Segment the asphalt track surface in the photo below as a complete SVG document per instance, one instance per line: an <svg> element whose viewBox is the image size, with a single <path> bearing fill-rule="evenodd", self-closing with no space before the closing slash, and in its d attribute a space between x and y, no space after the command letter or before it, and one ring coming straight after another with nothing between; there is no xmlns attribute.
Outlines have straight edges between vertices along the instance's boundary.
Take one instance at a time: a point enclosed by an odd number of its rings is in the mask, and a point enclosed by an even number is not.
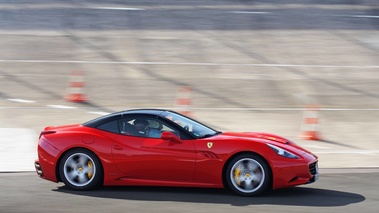
<svg viewBox="0 0 379 213"><path fill-rule="evenodd" d="M132 108L165 108L181 110L175 103L179 86L192 86L192 111L194 117L220 130L271 132L291 139L318 155L321 169L330 168L340 172L323 174L318 182L311 185L282 190L257 198L243 198L230 195L222 190L131 187L109 188L88 192L72 192L57 184L41 180L33 173L0 173L0 212L106 212L179 212L250 212L256 210L263 212L376 212L378 180L374 178L379 172L353 172L339 168L377 168L379 160L379 120L379 32L379 6L376 0L277 0L243 0L165 1L139 0L131 1L60 1L56 0L16 1L0 0L0 167L2 171L31 171L38 134L45 126L84 122L106 113ZM320 120L319 131L322 137L321 141L306 141L298 139L304 108L309 104L320 105L319 116ZM85 103L74 103L65 101L70 73L73 69L85 71L85 94L90 100Z"/></svg>
<svg viewBox="0 0 379 213"><path fill-rule="evenodd" d="M0 211L6 213L37 212L63 212L67 213L92 212L347 212L365 212L372 213L376 212L379 201L377 194L379 183L377 179L378 170L366 171L362 169L344 171L344 173L323 173L318 182L309 185L273 191L259 197L242 197L234 195L222 189L183 188L157 187L104 187L94 191L87 191L81 192L69 190L60 183L48 182L39 178L35 173L0 173Z"/></svg>

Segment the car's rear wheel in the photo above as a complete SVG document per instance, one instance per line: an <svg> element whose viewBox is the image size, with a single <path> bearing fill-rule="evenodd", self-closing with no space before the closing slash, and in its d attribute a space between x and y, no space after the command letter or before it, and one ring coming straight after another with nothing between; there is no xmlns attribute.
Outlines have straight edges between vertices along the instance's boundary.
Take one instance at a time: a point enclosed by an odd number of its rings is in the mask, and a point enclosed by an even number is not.
<svg viewBox="0 0 379 213"><path fill-rule="evenodd" d="M89 190L99 186L101 183L103 174L103 170L100 162L96 155L90 151L85 149L75 149L69 151L63 155L59 165L59 173L62 180L67 187L78 190Z"/></svg>
<svg viewBox="0 0 379 213"><path fill-rule="evenodd" d="M225 176L227 185L233 192L243 196L255 196L262 193L267 190L270 186L272 177L271 170L267 162L261 157L257 155L253 154L241 154L230 161L227 167Z"/></svg>

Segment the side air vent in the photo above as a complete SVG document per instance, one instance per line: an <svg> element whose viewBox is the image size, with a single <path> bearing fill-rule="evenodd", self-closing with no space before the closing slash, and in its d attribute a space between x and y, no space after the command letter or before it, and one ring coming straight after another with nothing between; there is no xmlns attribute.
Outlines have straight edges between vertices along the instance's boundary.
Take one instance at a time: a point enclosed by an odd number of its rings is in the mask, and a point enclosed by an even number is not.
<svg viewBox="0 0 379 213"><path fill-rule="evenodd" d="M207 151L202 151L199 153L207 158L218 159L218 157L215 153Z"/></svg>

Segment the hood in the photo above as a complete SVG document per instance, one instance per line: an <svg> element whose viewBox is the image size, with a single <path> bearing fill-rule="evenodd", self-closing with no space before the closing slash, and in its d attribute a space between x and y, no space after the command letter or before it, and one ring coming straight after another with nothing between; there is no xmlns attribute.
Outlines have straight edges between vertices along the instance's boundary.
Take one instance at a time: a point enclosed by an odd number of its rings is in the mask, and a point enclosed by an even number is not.
<svg viewBox="0 0 379 213"><path fill-rule="evenodd" d="M285 144L289 143L289 140L286 139L280 136L268 133L254 132L243 132L239 133L233 132L226 132L221 135L225 136L229 136L247 138L254 138L267 140Z"/></svg>
<svg viewBox="0 0 379 213"><path fill-rule="evenodd" d="M293 142L282 137L274 134L258 132L244 132L240 133L230 132L226 132L221 135L225 136L238 137L249 139L255 139L253 138L262 139L268 141L272 141L278 143L284 144L288 146L289 147L295 148L299 150L303 151L303 153L309 153L317 158L318 157L309 151L299 146ZM302 153L299 153L300 156ZM296 152L293 150L292 150L292 151Z"/></svg>
<svg viewBox="0 0 379 213"><path fill-rule="evenodd" d="M299 146L293 142L282 137L274 134L258 132L226 132L222 134L221 135L221 136L232 137L238 137L248 139L261 139L266 141L270 141L282 144L285 144L287 148L291 147L293 147L289 150L300 155L305 154L303 153L308 153L316 157L317 159L317 156L305 149ZM296 150L292 149L295 148Z"/></svg>

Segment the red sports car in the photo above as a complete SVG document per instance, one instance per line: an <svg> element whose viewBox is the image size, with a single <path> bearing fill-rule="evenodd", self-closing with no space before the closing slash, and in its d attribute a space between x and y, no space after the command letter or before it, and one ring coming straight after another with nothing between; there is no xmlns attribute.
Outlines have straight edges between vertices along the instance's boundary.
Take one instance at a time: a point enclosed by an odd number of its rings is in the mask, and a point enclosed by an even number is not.
<svg viewBox="0 0 379 213"><path fill-rule="evenodd" d="M36 171L41 178L56 182L63 181L66 186L78 190L88 190L101 185L127 185L201 187L220 188L225 187L240 195L247 196L257 195L267 190L287 187L315 182L318 178L317 156L286 139L272 134L251 132L238 133L217 131L190 118L172 111L152 109L140 109L119 112L107 115L82 124L52 127L46 127L40 134L38 146L38 158L35 162Z"/></svg>

